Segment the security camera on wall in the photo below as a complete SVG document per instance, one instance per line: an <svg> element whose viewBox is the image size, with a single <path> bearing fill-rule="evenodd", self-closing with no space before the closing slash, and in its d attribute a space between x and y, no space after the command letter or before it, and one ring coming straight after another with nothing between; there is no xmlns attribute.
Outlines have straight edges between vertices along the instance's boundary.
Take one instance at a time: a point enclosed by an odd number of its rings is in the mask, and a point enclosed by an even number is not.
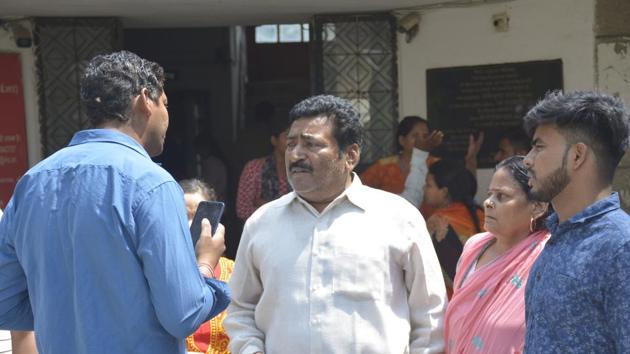
<svg viewBox="0 0 630 354"><path fill-rule="evenodd" d="M26 48L31 47L32 43L32 36L31 31L17 20L12 20L0 19L0 28L1 28L9 32L11 36L15 41L17 47L22 48Z"/></svg>
<svg viewBox="0 0 630 354"><path fill-rule="evenodd" d="M22 25L18 23L13 23L11 26L12 31L16 44L20 48L27 48L31 47L32 43L32 38L31 31Z"/></svg>
<svg viewBox="0 0 630 354"><path fill-rule="evenodd" d="M405 34L405 39L408 44L417 34L419 30L420 14L414 12L408 14L404 16L398 20L398 32Z"/></svg>

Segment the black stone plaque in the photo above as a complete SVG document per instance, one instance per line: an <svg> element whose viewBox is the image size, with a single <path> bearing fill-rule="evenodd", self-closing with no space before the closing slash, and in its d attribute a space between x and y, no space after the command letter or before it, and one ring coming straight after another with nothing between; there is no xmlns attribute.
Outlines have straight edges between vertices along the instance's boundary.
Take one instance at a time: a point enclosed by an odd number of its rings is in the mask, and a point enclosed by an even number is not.
<svg viewBox="0 0 630 354"><path fill-rule="evenodd" d="M505 131L522 127L522 118L533 105L549 91L563 88L562 61L558 60L522 62L491 65L427 69L427 103L428 117L431 127L444 131L445 137L444 142L438 154L455 158L463 158L466 152L469 134L483 131L485 135L484 143L478 156L479 168L494 168L493 156L498 148L499 139Z"/></svg>

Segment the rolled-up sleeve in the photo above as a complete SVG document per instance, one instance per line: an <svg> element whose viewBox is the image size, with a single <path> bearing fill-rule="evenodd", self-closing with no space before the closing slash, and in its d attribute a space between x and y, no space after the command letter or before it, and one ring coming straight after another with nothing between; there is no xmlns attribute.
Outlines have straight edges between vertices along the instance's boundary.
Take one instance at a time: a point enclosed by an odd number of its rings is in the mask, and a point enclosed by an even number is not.
<svg viewBox="0 0 630 354"><path fill-rule="evenodd" d="M13 226L13 219L14 212L13 201L10 201L4 215L0 220L0 329L15 330L33 330L33 314L29 299L26 276L19 262L13 245L11 240L16 232Z"/></svg>
<svg viewBox="0 0 630 354"><path fill-rule="evenodd" d="M150 290L151 299L159 321L170 334L179 338L184 338L192 333L203 323L224 310L229 303L230 296L229 289L225 283L212 279L204 279L198 270L187 222L182 192L174 181L164 183L150 191L134 207L134 215L136 231L138 236L138 253Z"/></svg>

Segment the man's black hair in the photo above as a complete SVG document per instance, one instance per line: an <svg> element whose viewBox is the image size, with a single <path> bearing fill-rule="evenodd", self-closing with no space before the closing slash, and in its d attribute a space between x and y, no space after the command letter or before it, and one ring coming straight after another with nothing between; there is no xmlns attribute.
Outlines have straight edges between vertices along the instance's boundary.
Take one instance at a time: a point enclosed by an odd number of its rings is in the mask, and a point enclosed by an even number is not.
<svg viewBox="0 0 630 354"><path fill-rule="evenodd" d="M532 136L538 126L545 124L554 124L560 132L570 144L581 142L587 145L595 154L600 173L601 181L607 183L612 181L616 168L628 146L629 125L627 109L620 98L597 91L577 91L565 93L557 90L549 93L528 112L524 119L524 126L528 134Z"/></svg>
<svg viewBox="0 0 630 354"><path fill-rule="evenodd" d="M164 70L159 64L141 58L135 54L127 51L120 51L105 55L99 55L93 58L88 64L81 82L80 97L92 126L98 127L106 121L116 119L122 122L128 121L131 108L131 99L140 93L143 88L147 88L150 99L157 102L164 90Z"/></svg>
<svg viewBox="0 0 630 354"><path fill-rule="evenodd" d="M363 128L360 122L358 111L352 105L349 101L332 95L319 95L310 97L296 104L289 113L289 119L291 123L300 118L312 118L322 116L332 119L334 128L333 134L338 145L340 154L348 145L357 144L360 148L363 143Z"/></svg>

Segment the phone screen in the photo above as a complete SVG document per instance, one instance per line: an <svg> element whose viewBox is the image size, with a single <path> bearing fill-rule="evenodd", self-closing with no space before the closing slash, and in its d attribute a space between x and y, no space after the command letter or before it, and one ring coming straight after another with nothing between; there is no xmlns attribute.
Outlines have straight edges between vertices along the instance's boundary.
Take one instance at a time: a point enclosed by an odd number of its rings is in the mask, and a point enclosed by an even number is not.
<svg viewBox="0 0 630 354"><path fill-rule="evenodd" d="M193 218L190 228L193 244L194 247L198 241L200 237L201 229L201 223L204 218L207 218L209 220L212 227L212 232L213 236L216 231L223 213L225 205L223 202L213 201L203 201L199 203L196 213Z"/></svg>

